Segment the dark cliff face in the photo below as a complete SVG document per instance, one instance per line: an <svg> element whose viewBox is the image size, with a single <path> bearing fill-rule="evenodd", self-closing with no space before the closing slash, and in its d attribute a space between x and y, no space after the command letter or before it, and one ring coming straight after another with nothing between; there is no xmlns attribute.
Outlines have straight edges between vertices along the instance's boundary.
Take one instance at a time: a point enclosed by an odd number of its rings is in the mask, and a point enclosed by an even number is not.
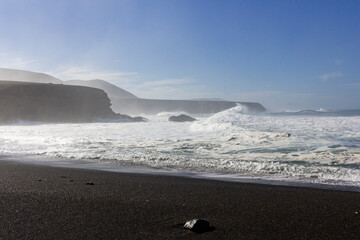
<svg viewBox="0 0 360 240"><path fill-rule="evenodd" d="M103 90L93 88L76 86L71 86L55 84L25 83L23 82L0 82L0 122L11 122L19 119L23 120L47 122L90 122L95 121L100 118L107 118L111 119L116 118L116 114L110 108L110 101L106 94Z"/></svg>

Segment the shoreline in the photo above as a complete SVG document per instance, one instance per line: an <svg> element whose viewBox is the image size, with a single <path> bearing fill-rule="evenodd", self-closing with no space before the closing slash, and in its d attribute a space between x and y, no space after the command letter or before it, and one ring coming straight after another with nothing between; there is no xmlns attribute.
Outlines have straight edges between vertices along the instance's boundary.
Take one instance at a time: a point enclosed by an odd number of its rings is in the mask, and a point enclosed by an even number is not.
<svg viewBox="0 0 360 240"><path fill-rule="evenodd" d="M134 165L116 162L116 164L108 162L93 162L90 160L85 159L79 160L73 160L65 158L53 157L38 155L8 154L0 154L0 162L10 162L38 166L43 166L59 168L77 169L90 170L103 172L124 173L166 176L175 177L181 177L193 179L198 179L211 180L225 182L245 183L275 186L282 186L306 188L341 191L360 192L360 186L341 185L337 184L310 182L285 180L273 179L268 179L263 176L253 176L225 173L216 173L194 172L190 172L169 170L140 165Z"/></svg>
<svg viewBox="0 0 360 240"><path fill-rule="evenodd" d="M360 193L285 186L276 186L246 183L228 182L172 176L107 172L92 170L40 166L0 161L0 212L0 239L7 239L213 239L277 239L281 238L290 239L312 238L321 239L356 239L360 234L360 220L359 207ZM194 218L202 218L209 221L214 231L197 234L182 228L184 222Z"/></svg>

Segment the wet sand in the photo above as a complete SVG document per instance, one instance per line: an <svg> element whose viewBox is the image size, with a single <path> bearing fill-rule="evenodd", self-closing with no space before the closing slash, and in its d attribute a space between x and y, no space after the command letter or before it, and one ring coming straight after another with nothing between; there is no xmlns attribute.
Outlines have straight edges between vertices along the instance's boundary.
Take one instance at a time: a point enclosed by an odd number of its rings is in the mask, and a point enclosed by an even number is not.
<svg viewBox="0 0 360 240"><path fill-rule="evenodd" d="M106 172L30 165L0 161L0 239L360 239L360 212L360 193L305 188L249 184L177 177ZM213 227L212 231L198 234L182 228L184 222L194 218L202 218L208 220ZM88 185L91 181L95 185Z"/></svg>

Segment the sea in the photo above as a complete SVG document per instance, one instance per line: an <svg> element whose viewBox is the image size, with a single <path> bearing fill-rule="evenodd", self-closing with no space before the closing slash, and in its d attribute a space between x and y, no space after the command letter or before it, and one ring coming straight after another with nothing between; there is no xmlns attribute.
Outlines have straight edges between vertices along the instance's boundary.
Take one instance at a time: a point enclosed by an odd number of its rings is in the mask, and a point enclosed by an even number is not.
<svg viewBox="0 0 360 240"><path fill-rule="evenodd" d="M337 188L356 191L360 191L360 110L313 110L266 113L250 113L242 104L232 108L215 114L201 115L190 115L196 118L196 122L171 122L167 120L171 115L188 114L181 112L165 112L146 117L148 122L115 122L101 121L96 123L70 124L57 123L53 124L19 121L13 124L0 126L0 159L36 164L41 164L68 167L84 168L123 172L144 172L154 174L174 175L201 178L211 178L228 181L252 182L282 185L309 186L324 188Z"/></svg>

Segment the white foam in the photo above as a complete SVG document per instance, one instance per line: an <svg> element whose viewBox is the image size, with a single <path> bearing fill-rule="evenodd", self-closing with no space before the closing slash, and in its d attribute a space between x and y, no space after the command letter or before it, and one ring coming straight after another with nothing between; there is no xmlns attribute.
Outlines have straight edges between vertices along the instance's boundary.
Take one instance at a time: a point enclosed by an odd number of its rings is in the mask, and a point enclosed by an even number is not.
<svg viewBox="0 0 360 240"><path fill-rule="evenodd" d="M0 126L0 153L7 153L32 154L72 159L76 160L87 159L94 163L124 164L140 165L169 170L175 170L187 172L200 172L208 174L230 174L267 179L286 179L290 181L323 183L353 186L360 186L360 117L330 117L296 116L248 115L241 105L209 117L200 116L195 123L176 123L167 121L168 113L150 117L148 122L138 123L99 123L77 124L26 124L6 126Z"/></svg>

